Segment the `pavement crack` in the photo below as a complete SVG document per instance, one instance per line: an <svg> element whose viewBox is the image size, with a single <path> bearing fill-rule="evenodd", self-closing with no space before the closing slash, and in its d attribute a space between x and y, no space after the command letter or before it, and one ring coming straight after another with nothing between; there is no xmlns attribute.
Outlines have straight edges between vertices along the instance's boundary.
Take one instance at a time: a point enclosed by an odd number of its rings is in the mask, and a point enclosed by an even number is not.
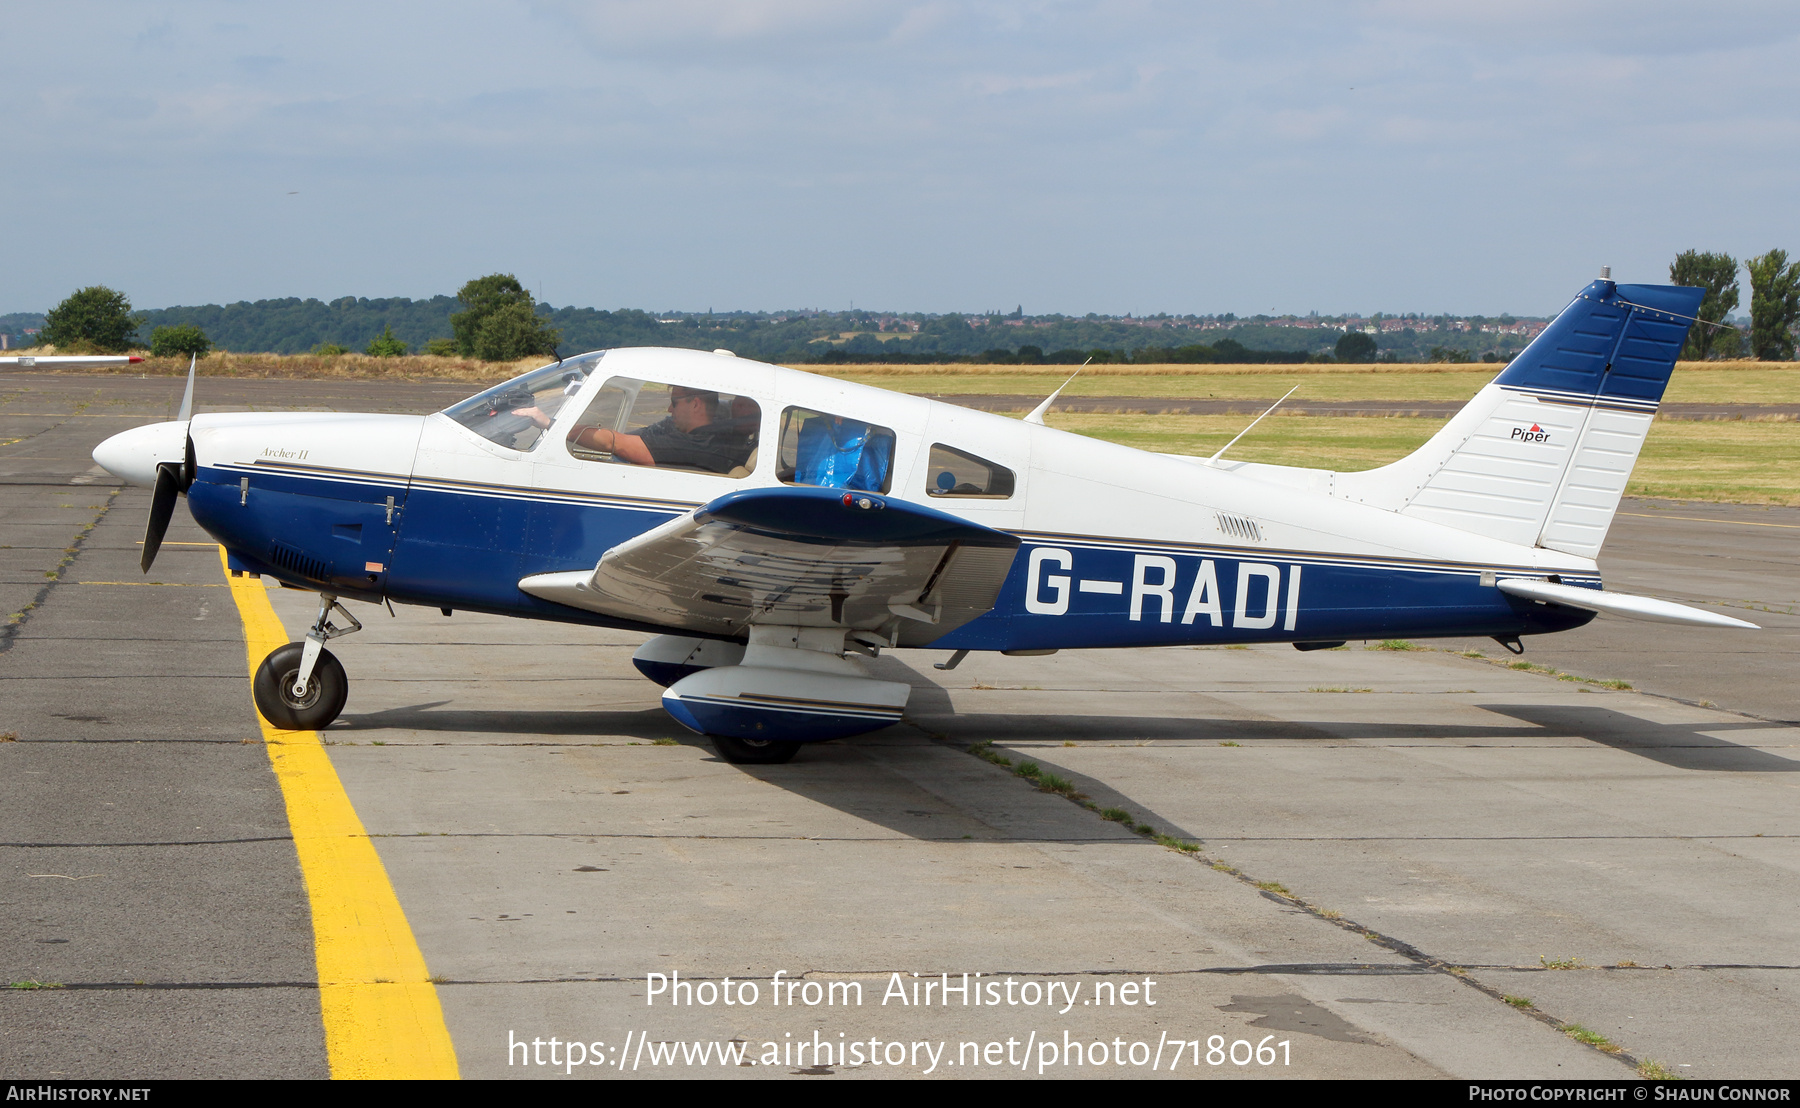
<svg viewBox="0 0 1800 1108"><path fill-rule="evenodd" d="M29 603L20 610L10 614L5 625L0 628L0 655L9 651L17 640L22 629L36 609L47 601L53 591L62 583L62 572L79 558L87 540L101 520L112 508L123 488L114 488L90 522L81 528L65 551L64 557L48 574L48 579Z"/></svg>
<svg viewBox="0 0 1800 1108"><path fill-rule="evenodd" d="M317 990L320 986L316 981L248 981L244 982L194 981L154 982L146 981L127 982L72 982L42 983L34 982L14 984L11 989L19 991L114 991L261 990L286 989Z"/></svg>
<svg viewBox="0 0 1800 1108"><path fill-rule="evenodd" d="M110 842L0 842L0 849L73 849L155 847L179 847L246 844L274 842L293 842L292 835L269 835L222 839L118 841Z"/></svg>
<svg viewBox="0 0 1800 1108"><path fill-rule="evenodd" d="M1302 911L1318 920L1360 936L1376 946L1406 959L1415 974L1443 974L1524 1016L1544 1024L1635 1071L1640 1060L1623 1049L1602 1039L1598 1044L1575 1033L1583 1030L1575 1023L1560 1020L1535 1006L1520 1008L1511 1004L1505 992L1473 977L1468 966L1453 963L1429 953L1396 936L1380 932L1302 898L1277 881L1258 878L1207 852L1203 841L1190 841L1157 832L1151 825L1138 821L1123 808L1102 808L1068 782L1045 772L1033 762L1016 765L994 751L992 742L980 742L961 747L967 754L997 766L1041 791L1054 793L1098 818L1119 824L1143 837L1189 857L1198 864L1230 876L1272 902ZM932 739L954 744L950 736L926 731ZM1301 974L1320 971L1297 968L1290 972ZM1044 785L1043 777L1050 777L1056 785Z"/></svg>

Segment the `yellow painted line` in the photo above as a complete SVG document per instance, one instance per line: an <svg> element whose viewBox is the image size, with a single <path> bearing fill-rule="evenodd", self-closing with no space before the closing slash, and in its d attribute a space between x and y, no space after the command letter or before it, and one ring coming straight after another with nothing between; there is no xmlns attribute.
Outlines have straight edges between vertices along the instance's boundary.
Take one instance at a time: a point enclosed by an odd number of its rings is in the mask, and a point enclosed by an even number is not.
<svg viewBox="0 0 1800 1108"><path fill-rule="evenodd" d="M453 1079L460 1076L454 1049L427 966L379 856L347 796L317 732L278 730L258 715L267 749L286 802L289 822L310 901L325 1039L333 1079ZM289 641L258 577L227 578L244 625L248 664L253 673L267 653Z"/></svg>
<svg viewBox="0 0 1800 1108"><path fill-rule="evenodd" d="M1617 514L1638 518L1655 519L1672 519L1690 521L1779 528L1786 529L1800 529L1800 525L1789 525L1748 521L1720 519L1704 517L1693 517L1670 515L1659 513L1635 513L1621 512Z"/></svg>

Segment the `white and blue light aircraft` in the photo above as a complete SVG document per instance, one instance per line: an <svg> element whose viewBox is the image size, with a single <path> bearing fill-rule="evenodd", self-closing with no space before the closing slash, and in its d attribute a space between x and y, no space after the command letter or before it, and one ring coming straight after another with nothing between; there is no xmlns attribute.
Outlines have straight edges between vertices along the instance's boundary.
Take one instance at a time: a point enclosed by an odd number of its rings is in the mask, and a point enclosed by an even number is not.
<svg viewBox="0 0 1800 1108"><path fill-rule="evenodd" d="M227 551L230 568L322 594L319 616L303 640L272 652L253 679L257 707L277 727L321 729L343 709L348 681L325 641L360 627L339 600L385 601L651 632L634 659L673 716L735 762L785 762L801 744L869 732L900 720L910 686L873 677L863 658L900 647L968 651L1044 654L1070 648L1288 642L1305 651L1367 638L1491 636L1517 651L1522 636L1574 629L1603 612L1679 624L1754 627L1744 621L1665 601L1602 591L1596 559L1703 293L1699 288L1616 284L1604 277L1585 288L1541 335L1416 453L1377 470L1344 472L1151 454L1043 426L1044 405L1023 421L711 352L620 348L555 362L430 416L274 413L191 415L192 372L179 419L114 435L93 456L111 473L155 489L142 563L148 570L179 497Z"/></svg>

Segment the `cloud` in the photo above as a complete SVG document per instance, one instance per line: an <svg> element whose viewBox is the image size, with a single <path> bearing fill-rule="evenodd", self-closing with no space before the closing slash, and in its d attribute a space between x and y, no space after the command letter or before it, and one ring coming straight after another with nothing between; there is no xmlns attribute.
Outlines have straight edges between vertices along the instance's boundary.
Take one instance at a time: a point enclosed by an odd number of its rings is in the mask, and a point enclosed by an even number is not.
<svg viewBox="0 0 1800 1108"><path fill-rule="evenodd" d="M914 11L932 6L877 0L734 0L730 4L711 0L535 0L532 11L562 21L582 34L590 48L606 56L637 55L647 49L660 52L694 51L720 45L785 50L852 43L875 44L894 31L918 22Z"/></svg>
<svg viewBox="0 0 1800 1108"><path fill-rule="evenodd" d="M1792 5L1784 0L1742 0L1726 9L1693 4L1684 0L1643 0L1626 8L1599 0L1461 0L1451 5L1430 0L1367 0L1359 14L1370 26L1405 28L1479 46L1488 51L1527 51L1535 54L1676 55L1735 49L1749 42L1766 41L1772 37L1792 42L1797 33Z"/></svg>
<svg viewBox="0 0 1800 1108"><path fill-rule="evenodd" d="M1544 269L1604 252L1623 272L1633 251L1654 263L1670 241L1737 251L1800 239L1790 195L1800 168L1800 75L1791 64L1800 11L1752 0L1721 16L1656 0L1629 11L1588 3L1379 0L1304 6L1183 0L744 0L531 0L380 4L325 0L300 8L182 0L155 8L99 0L90 6L30 6L11 16L15 41L83 41L82 65L27 51L0 71L0 106L35 172L8 175L9 253L32 261L0 274L0 303L44 303L35 287L91 284L94 257L180 258L185 228L205 234L210 265L143 266L138 302L343 292L350 269L413 293L454 288L465 265L542 270L563 302L764 305L824 302L841 287L906 308L982 307L1023 298L1042 308L1265 310L1307 273L1309 304L1431 308L1446 264L1466 275L1469 308L1533 279ZM261 207L302 180L305 204Z"/></svg>

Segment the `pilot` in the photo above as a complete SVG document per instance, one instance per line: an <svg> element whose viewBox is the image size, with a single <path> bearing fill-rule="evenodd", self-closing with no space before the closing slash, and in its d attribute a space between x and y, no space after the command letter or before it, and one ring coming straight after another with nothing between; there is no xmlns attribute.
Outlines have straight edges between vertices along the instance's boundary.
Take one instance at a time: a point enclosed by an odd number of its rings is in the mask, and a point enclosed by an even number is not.
<svg viewBox="0 0 1800 1108"><path fill-rule="evenodd" d="M676 386L671 389L670 415L656 424L627 433L591 426L577 426L568 439L572 445L612 454L616 458L638 465L676 467L726 474L744 462L753 446L736 418L724 422L716 421L719 398L717 392ZM734 402L733 417L738 413Z"/></svg>

